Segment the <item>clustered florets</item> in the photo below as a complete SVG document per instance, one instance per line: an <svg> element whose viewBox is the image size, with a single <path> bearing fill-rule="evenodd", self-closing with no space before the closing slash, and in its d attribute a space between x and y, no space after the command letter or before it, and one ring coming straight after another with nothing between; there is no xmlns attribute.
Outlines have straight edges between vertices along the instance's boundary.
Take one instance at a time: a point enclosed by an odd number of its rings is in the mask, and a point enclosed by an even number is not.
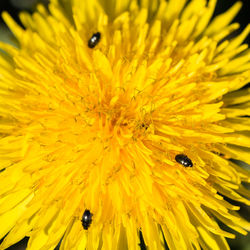
<svg viewBox="0 0 250 250"><path fill-rule="evenodd" d="M249 51L245 45L240 45L249 31L249 27L239 36L229 41L225 39L238 25L228 25L242 4L237 3L225 14L210 22L216 2L199 0L139 1L127 0L111 2L89 0L86 4L83 0L65 1L51 0L48 11L40 5L35 15L21 14L21 20L27 29L21 29L5 12L3 16L20 43L20 48L0 44L7 54L0 59L0 163L3 168L0 172L0 238L8 233L0 248L6 248L26 235L30 237L29 244L30 249L50 249L55 247L62 238L61 249L123 249L125 245L130 249L138 249L139 237L151 249L161 249L165 243L172 249L229 249L224 237L234 238L233 234L223 231L218 225L215 218L244 235L249 226L235 211L240 208L225 201L224 197L249 204L249 194L241 183L249 181L249 173L230 160L232 158L249 162L249 122L245 117L248 111L249 91L239 89L249 82Z"/></svg>

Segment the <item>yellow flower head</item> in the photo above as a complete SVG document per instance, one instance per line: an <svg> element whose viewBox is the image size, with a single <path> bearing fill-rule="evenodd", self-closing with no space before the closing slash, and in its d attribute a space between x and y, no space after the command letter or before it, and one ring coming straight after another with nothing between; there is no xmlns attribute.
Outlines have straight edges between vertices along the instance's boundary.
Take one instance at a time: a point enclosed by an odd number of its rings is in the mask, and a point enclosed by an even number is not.
<svg viewBox="0 0 250 250"><path fill-rule="evenodd" d="M238 1L225 13L211 20L217 0L140 0L51 0L48 11L40 4L34 14L21 13L20 19L26 29L17 25L7 13L3 13L3 17L18 41L17 47L1 43L0 75L0 239L6 235L0 249L4 249L29 235L28 250L53 250L62 238L60 249L99 249L108 250L139 249L140 235L148 249L161 250L166 243L170 249L229 249L225 237L234 238L234 235L221 229L216 220L245 235L250 225L235 212L240 208L225 201L224 196L249 205L249 193L241 183L250 181L249 174L230 159L236 159L250 163L250 120L246 117L250 112L250 88L241 88L250 81L250 53L246 44L241 45L250 30L249 24L239 36L228 39L229 35L240 26L236 23L230 23L242 5Z"/></svg>

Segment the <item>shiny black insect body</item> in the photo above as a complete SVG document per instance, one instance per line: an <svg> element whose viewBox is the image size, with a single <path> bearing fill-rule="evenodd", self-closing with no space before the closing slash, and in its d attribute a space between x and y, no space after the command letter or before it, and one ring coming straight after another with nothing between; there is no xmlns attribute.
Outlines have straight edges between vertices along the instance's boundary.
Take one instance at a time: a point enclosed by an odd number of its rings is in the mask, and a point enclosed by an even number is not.
<svg viewBox="0 0 250 250"><path fill-rule="evenodd" d="M88 229L92 221L92 217L93 215L90 211L86 209L83 214L82 218L81 222L82 220L82 225L85 230L89 230Z"/></svg>
<svg viewBox="0 0 250 250"><path fill-rule="evenodd" d="M89 40L88 43L88 47L90 48L94 48L99 42L101 37L101 33L99 32L96 33L95 32Z"/></svg>
<svg viewBox="0 0 250 250"><path fill-rule="evenodd" d="M183 165L185 167L192 167L193 165L192 161L185 155L183 154L178 154L175 156L175 160L179 163Z"/></svg>

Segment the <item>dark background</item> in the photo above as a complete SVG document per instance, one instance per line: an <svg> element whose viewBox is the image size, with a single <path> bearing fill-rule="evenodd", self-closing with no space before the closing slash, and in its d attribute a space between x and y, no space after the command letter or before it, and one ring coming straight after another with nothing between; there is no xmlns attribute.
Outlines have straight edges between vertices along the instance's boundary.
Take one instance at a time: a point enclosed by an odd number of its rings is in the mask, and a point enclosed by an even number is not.
<svg viewBox="0 0 250 250"><path fill-rule="evenodd" d="M0 12L5 11L9 12L14 19L19 23L18 17L18 13L23 10L30 11L28 12L33 12L37 3L43 2L44 4L48 4L49 0L0 0ZM243 7L234 20L234 22L238 22L241 26L240 31L242 31L250 21L250 12L249 8L250 4L250 0L242 0L243 4ZM250 237L241 235L236 233L236 240L229 240L230 246L232 250L250 250ZM224 12L237 1L233 0L218 0L218 2L215 11L214 16ZM0 19L0 41L11 42L11 34L1 18ZM240 213L249 221L250 219L250 208L243 205L230 200L231 204L232 203L237 205L241 205ZM7 250L24 250L26 247L28 238L26 238L9 248ZM142 249L145 249L143 242L142 236L140 234L141 241L141 245ZM249 35L245 42L249 44L250 40ZM228 230L228 228L223 225L221 225L224 229Z"/></svg>

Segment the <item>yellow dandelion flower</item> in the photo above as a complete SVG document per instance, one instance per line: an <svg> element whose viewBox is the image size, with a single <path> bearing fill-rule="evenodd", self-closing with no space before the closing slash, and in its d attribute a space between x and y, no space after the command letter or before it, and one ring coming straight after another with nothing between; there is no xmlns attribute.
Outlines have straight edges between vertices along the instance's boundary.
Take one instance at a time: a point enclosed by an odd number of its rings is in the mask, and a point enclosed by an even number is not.
<svg viewBox="0 0 250 250"><path fill-rule="evenodd" d="M48 10L40 4L34 14L20 13L20 19L26 29L17 25L7 12L2 14L5 21L14 34L18 42L16 47L1 43L0 75L0 239L5 236L0 249L5 249L26 236L30 237L27 250L54 249L61 239L60 249L140 249L140 234L149 250L164 249L164 242L172 249L229 249L225 238L234 238L233 234L221 229L218 224L218 220L239 233L246 234L250 225L237 214L239 207L229 203L224 197L250 205L249 193L243 184L250 180L249 173L230 159L235 159L250 163L250 120L250 93L249 88L242 88L250 81L250 54L247 44L242 44L250 30L249 24L239 36L227 39L232 32L240 27L237 23L230 24L242 5L238 1L226 12L211 20L217 0L140 0L87 0L51 0Z"/></svg>

